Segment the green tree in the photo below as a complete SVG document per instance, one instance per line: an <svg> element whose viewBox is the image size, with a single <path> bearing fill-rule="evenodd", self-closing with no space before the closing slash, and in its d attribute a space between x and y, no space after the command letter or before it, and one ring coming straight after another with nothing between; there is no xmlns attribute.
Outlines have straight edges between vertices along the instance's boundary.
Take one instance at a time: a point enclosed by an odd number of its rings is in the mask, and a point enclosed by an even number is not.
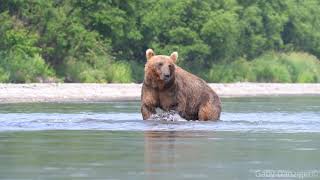
<svg viewBox="0 0 320 180"><path fill-rule="evenodd" d="M145 61L145 50L153 47L158 54L169 54L174 51L179 51L179 64L190 71L209 80L231 82L236 79L240 81L251 80L306 82L316 82L318 78L317 71L313 69L308 73L296 73L291 69L298 69L291 65L292 59L283 64L282 59L277 56L268 56L269 52L284 52L301 51L317 56L316 60L302 60L298 54L299 62L305 67L311 66L320 57L320 16L318 12L320 5L319 0L183 0L179 1L169 0L145 0L141 1L119 0L110 0L106 1L96 0L50 0L46 1L34 0L1 0L0 8L0 82L36 82L42 79L60 79L66 82L141 82L143 78L143 69ZM254 72L259 72L262 78L255 77ZM287 65L290 69L276 67L280 64L282 66ZM257 63L244 63L244 61L256 61ZM216 70L220 76L214 77ZM270 79L264 78L270 75L274 76ZM251 69L250 73L246 73L247 69ZM255 70L250 66L257 66Z"/></svg>

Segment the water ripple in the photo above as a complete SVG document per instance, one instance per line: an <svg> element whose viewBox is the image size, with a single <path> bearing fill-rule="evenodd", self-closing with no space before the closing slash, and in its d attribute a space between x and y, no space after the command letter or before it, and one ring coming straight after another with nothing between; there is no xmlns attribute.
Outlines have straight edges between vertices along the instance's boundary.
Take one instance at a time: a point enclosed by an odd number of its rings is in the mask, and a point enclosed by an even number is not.
<svg viewBox="0 0 320 180"><path fill-rule="evenodd" d="M17 130L109 130L142 131L154 130L155 131L236 131L259 132L320 132L320 113L314 112L282 113L274 112L242 113L222 113L221 120L217 122L211 122L189 121L183 120L175 121L157 120L143 121L140 113L99 113L90 112L86 113L4 113L0 114L0 131Z"/></svg>

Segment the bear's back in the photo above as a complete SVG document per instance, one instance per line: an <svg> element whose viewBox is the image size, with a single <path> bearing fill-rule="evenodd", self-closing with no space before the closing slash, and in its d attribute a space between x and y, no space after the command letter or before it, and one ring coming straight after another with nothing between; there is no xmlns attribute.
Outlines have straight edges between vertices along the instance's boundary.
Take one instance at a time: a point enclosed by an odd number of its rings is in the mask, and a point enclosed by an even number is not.
<svg viewBox="0 0 320 180"><path fill-rule="evenodd" d="M211 102L214 104L220 104L220 101L217 95L207 84L204 80L190 73L179 67L177 67L176 70L176 77L175 82L178 87L178 94L177 98L179 103L185 103L185 110L186 114L185 118L188 119L193 119L197 118L200 105L203 104L207 103L208 101L212 101L217 100L217 102Z"/></svg>

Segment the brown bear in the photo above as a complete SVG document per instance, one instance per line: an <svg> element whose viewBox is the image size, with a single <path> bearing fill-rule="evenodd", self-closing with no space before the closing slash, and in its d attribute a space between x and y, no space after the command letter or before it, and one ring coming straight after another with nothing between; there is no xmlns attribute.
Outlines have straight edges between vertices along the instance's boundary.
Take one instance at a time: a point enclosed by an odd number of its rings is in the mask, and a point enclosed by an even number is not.
<svg viewBox="0 0 320 180"><path fill-rule="evenodd" d="M148 49L146 52L147 61L145 65L145 72L141 96L141 112L144 120L149 119L151 115L156 113L156 108L158 107L165 111L173 110L178 112L180 116L188 120L218 120L221 112L221 104L220 99L216 93L210 88L204 80L184 70L175 64L178 57L178 52L173 52L170 56L160 55L155 55L152 49Z"/></svg>

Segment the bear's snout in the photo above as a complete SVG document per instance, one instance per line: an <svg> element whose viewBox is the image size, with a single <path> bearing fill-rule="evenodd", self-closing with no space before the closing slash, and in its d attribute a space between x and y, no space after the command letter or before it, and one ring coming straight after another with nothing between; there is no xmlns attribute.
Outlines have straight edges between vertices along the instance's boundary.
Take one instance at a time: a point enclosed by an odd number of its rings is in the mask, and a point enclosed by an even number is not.
<svg viewBox="0 0 320 180"><path fill-rule="evenodd" d="M160 69L160 79L166 82L170 81L172 77L172 73L173 75L172 71L174 71L174 69L170 68L172 66L164 64Z"/></svg>
<svg viewBox="0 0 320 180"><path fill-rule="evenodd" d="M164 76L163 80L165 81L169 81L171 77L171 75L169 74L164 74Z"/></svg>
<svg viewBox="0 0 320 180"><path fill-rule="evenodd" d="M165 79L170 78L170 74L165 74L164 77Z"/></svg>
<svg viewBox="0 0 320 180"><path fill-rule="evenodd" d="M160 77L160 79L166 82L170 80L171 79L171 75L170 72L168 73L162 73Z"/></svg>

